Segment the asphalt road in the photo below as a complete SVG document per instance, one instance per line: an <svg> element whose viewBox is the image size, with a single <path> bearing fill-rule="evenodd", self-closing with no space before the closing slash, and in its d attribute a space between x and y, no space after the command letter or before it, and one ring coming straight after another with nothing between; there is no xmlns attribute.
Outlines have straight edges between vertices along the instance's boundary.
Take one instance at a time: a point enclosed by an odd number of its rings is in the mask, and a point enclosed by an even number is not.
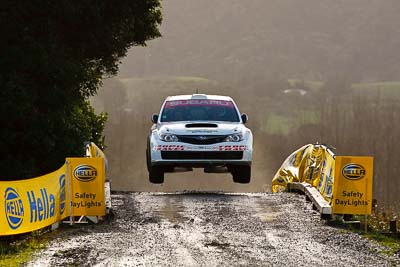
<svg viewBox="0 0 400 267"><path fill-rule="evenodd" d="M397 258L388 258L381 253L382 248L357 234L329 226L320 218L319 214L312 210L312 205L304 200L304 196L285 193L276 194L264 193L255 194L183 193L168 194L160 193L118 193L111 196L115 218L99 225L65 226L58 230L55 238L48 248L37 253L28 266L208 266L387 266L400 264Z"/></svg>

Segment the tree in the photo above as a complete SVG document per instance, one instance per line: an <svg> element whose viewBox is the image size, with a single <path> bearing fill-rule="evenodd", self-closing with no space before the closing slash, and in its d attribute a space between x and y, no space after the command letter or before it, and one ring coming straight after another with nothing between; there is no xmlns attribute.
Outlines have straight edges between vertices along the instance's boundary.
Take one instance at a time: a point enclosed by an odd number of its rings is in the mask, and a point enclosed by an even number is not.
<svg viewBox="0 0 400 267"><path fill-rule="evenodd" d="M59 0L36 0L32 1L11 1L4 3L0 9L0 120L1 124L0 137L0 165L1 175L0 180L31 177L54 170L59 167L67 156L81 156L83 141L92 141L101 142L105 118L103 114L96 116L87 101L88 97L95 94L103 77L115 75L121 58L126 55L128 48L135 46L146 46L146 41L161 36L158 28L162 21L160 0L121 0L117 1L95 0L81 1Z"/></svg>

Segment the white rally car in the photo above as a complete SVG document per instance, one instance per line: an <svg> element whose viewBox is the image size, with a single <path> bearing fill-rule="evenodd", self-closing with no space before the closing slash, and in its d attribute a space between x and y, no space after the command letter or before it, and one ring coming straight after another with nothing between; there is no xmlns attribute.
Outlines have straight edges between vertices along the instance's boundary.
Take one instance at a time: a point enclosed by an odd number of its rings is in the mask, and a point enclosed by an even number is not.
<svg viewBox="0 0 400 267"><path fill-rule="evenodd" d="M153 126L148 141L146 155L150 183L164 183L164 172L190 171L194 168L204 168L205 173L213 173L230 172L233 177L233 181L237 183L249 183L251 176L252 150L253 136L251 130L244 125L248 119L247 114L240 114L236 105L230 97L213 95L196 94L192 95L183 95L167 97L163 104L159 115L152 115Z"/></svg>

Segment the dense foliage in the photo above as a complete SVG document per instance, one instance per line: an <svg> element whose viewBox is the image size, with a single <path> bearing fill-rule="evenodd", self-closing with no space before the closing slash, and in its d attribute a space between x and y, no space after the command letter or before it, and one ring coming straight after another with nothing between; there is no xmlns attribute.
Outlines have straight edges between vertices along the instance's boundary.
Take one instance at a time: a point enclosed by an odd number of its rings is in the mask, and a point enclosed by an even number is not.
<svg viewBox="0 0 400 267"><path fill-rule="evenodd" d="M3 3L0 9L0 119L1 123L0 138L0 160L1 180L31 177L54 170L62 165L65 157L82 155L83 141L93 141L101 145L105 118L104 114L96 115L87 102L88 97L95 94L104 76L111 76L117 74L119 59L125 55L129 46L144 46L146 41L160 36L158 28L161 22L161 13L159 0L123 0L117 1L95 0L90 1L44 0L34 1L10 1Z"/></svg>

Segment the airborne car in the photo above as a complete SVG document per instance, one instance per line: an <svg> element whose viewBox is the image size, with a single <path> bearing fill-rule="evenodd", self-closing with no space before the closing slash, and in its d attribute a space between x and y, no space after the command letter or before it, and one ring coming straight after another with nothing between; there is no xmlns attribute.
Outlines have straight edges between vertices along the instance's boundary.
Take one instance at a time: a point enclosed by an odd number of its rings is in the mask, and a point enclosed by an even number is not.
<svg viewBox="0 0 400 267"><path fill-rule="evenodd" d="M213 173L230 172L235 183L249 183L251 176L252 150L253 136L251 130L244 125L248 119L247 114L240 114L235 103L230 97L213 95L195 94L193 95L181 95L167 97L163 104L159 115L152 115L153 124L148 141L146 155L150 183L164 183L164 172L190 171L194 168L204 168L205 173Z"/></svg>

